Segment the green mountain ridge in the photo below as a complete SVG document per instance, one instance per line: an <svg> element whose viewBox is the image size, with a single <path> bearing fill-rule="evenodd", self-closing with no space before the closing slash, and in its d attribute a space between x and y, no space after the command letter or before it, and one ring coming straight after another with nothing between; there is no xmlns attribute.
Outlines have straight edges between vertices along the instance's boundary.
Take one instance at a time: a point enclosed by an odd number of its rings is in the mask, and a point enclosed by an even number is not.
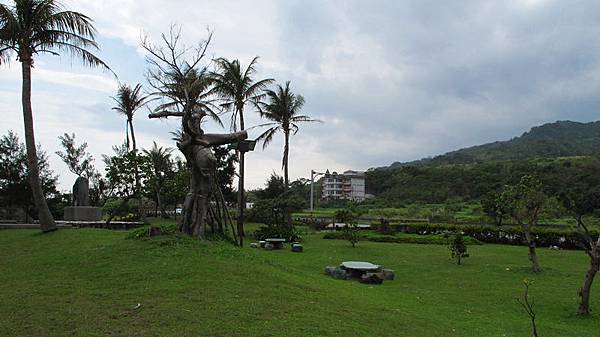
<svg viewBox="0 0 600 337"><path fill-rule="evenodd" d="M526 160L542 158L550 158L600 155L600 121L585 123L570 121L557 121L532 128L520 136L506 141L499 141L461 149L433 157L409 162L396 162L385 168L392 169L409 166L438 166L458 164L469 164L493 161L518 160Z"/></svg>

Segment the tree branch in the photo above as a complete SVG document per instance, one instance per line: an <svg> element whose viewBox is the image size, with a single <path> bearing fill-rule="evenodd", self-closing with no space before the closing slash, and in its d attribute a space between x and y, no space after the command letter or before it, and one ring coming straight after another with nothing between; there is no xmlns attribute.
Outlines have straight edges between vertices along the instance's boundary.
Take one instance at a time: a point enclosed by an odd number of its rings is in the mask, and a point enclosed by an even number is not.
<svg viewBox="0 0 600 337"><path fill-rule="evenodd" d="M185 113L181 112L162 111L160 112L150 113L148 116L148 118L152 119L157 118L176 117L183 117Z"/></svg>

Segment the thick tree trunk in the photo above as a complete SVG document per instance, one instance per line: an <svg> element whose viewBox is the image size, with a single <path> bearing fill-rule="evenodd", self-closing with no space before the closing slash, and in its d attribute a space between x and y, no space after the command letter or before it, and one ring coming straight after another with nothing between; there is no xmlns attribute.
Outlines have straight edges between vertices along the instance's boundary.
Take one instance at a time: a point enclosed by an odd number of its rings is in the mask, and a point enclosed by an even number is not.
<svg viewBox="0 0 600 337"><path fill-rule="evenodd" d="M202 240L206 238L206 219L208 203L207 202L207 197L200 194L188 193L184 205L184 217L182 222L179 226L179 230L198 239Z"/></svg>
<svg viewBox="0 0 600 337"><path fill-rule="evenodd" d="M582 316L589 315L590 311L589 306L589 302L592 284L596 274L600 269L600 258L590 258L590 267L586 274L583 286L582 287L579 292L579 295L581 299L579 307L576 315Z"/></svg>
<svg viewBox="0 0 600 337"><path fill-rule="evenodd" d="M214 213L209 213L209 201L213 195L214 185L214 178L216 166L216 160L210 148L204 145L186 145L178 142L178 147L185 156L191 170L190 191L187 195L183 209L183 218L179 227L180 231L187 233L199 239L205 239L209 229L215 234L224 234L221 227L218 222L222 225L223 221L214 218ZM217 134L204 134L203 141L207 143L210 147L238 142L247 138L247 132L240 132L236 133L223 135Z"/></svg>
<svg viewBox="0 0 600 337"><path fill-rule="evenodd" d="M21 57L22 69L22 102L24 121L25 138L27 153L28 171L28 176L32 191L34 202L38 211L40 227L43 232L49 232L57 229L55 222L47 204L41 185L38 161L34 133L33 116L31 102L31 59Z"/></svg>
<svg viewBox="0 0 600 337"><path fill-rule="evenodd" d="M536 245L534 240L532 237L530 228L528 226L524 226L523 228L528 246L529 254L529 258L532 263L532 270L535 274L541 271L539 260L539 259L536 252Z"/></svg>

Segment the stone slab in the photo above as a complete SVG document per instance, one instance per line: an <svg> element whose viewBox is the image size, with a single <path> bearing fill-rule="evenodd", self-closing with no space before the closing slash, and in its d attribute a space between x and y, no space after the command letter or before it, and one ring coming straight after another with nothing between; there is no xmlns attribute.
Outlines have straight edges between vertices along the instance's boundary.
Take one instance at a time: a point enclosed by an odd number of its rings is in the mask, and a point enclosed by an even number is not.
<svg viewBox="0 0 600 337"><path fill-rule="evenodd" d="M378 270L382 267L368 262L352 261L344 261L346 262L342 262L341 266L347 269L359 270L364 271L374 271Z"/></svg>
<svg viewBox="0 0 600 337"><path fill-rule="evenodd" d="M69 207L65 207L64 212L64 219L67 221L97 221L101 220L102 211L100 207L80 206L73 206Z"/></svg>

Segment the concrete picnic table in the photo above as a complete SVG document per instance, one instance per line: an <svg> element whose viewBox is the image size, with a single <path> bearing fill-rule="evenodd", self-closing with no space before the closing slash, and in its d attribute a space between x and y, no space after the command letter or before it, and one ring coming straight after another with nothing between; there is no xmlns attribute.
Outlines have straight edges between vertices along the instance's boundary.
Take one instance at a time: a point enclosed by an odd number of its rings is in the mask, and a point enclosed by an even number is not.
<svg viewBox="0 0 600 337"><path fill-rule="evenodd" d="M363 283L376 284L381 284L385 280L392 280L396 277L394 271L390 269L385 269L380 265L376 265L368 262L354 261L346 261L341 263L338 267L327 266L325 269L325 273L337 279L356 279Z"/></svg>
<svg viewBox="0 0 600 337"><path fill-rule="evenodd" d="M285 239L279 238L267 238L263 241L272 245L273 245L273 249L280 249L283 247L283 243L287 242L286 241Z"/></svg>
<svg viewBox="0 0 600 337"><path fill-rule="evenodd" d="M382 267L368 262L352 261L344 261L340 266L341 268L346 270L350 277L359 278L363 275L367 273L381 272Z"/></svg>

